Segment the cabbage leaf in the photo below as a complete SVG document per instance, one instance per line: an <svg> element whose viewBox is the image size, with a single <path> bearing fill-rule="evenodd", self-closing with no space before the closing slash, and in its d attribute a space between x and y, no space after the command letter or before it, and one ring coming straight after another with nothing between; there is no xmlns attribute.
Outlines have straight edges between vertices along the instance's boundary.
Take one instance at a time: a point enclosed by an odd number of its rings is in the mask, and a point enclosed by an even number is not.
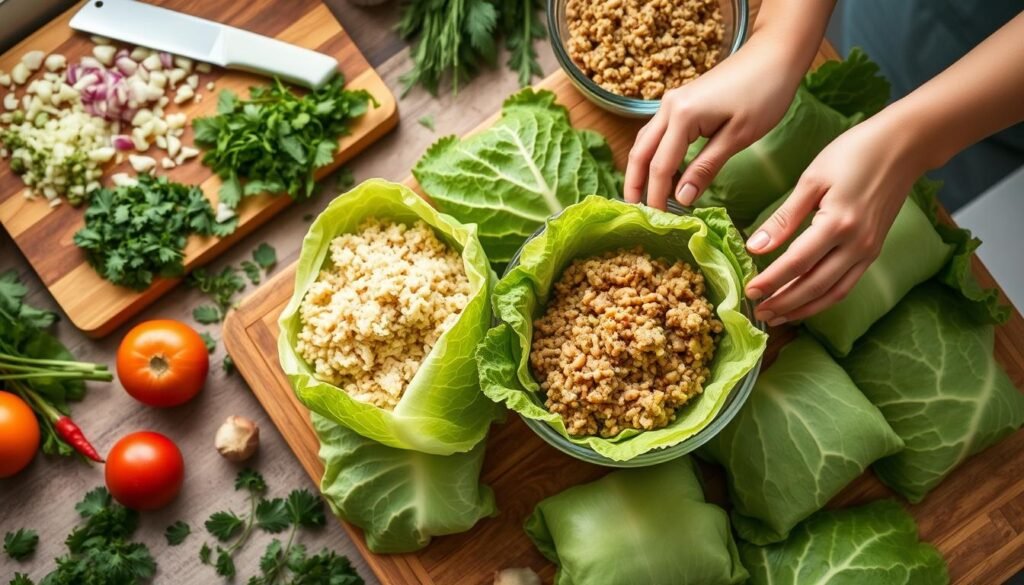
<svg viewBox="0 0 1024 585"><path fill-rule="evenodd" d="M321 490L333 512L363 530L368 549L377 553L398 553L415 551L427 546L433 536L458 533L469 530L482 518L497 515L492 489L479 483L485 443L481 442L469 452L443 456L386 447L312 412L312 421L321 445L319 455L325 466Z"/></svg>
<svg viewBox="0 0 1024 585"><path fill-rule="evenodd" d="M303 241L296 272L294 293L279 319L280 330L278 345L280 363L300 401L311 410L384 445L442 455L468 451L485 437L490 423L501 412L481 393L473 353L490 325L488 294L494 277L476 234L476 226L462 224L450 217L439 213L407 187L377 179L367 181L335 199L314 221ZM461 254L471 290L468 304L450 329L443 334L423 362L394 410L390 411L355 399L340 388L316 378L313 370L295 350L296 338L302 326L299 310L302 299L328 260L330 241L340 234L355 231L368 216L406 223L421 220L432 227L440 238Z"/></svg>
<svg viewBox="0 0 1024 585"><path fill-rule="evenodd" d="M463 139L452 136L442 138L432 145L414 167L413 174L436 207L465 223L477 223L480 240L492 263L499 267L508 263L526 238L531 235L552 215L592 194L613 197L622 194L622 175L614 168L611 151L603 137L594 132L573 130L567 109L555 103L554 93L525 89L507 98L500 118L488 129Z"/></svg>
<svg viewBox="0 0 1024 585"><path fill-rule="evenodd" d="M889 426L877 408L869 402L824 348L808 336L801 336L783 348L775 362L760 375L750 397L737 416L725 429L705 445L699 453L723 466L726 472L735 528L741 538L757 545L784 540L793 527L825 505L836 494L865 471L870 464L903 448L903 442Z"/></svg>
<svg viewBox="0 0 1024 585"><path fill-rule="evenodd" d="M750 573L749 585L836 585L859 584L882 585L942 585L950 582L944 558L931 544L919 542L915 520L894 500L881 500L860 507L819 512L797 527L786 541L765 546L758 546L740 541L739 546L742 560Z"/></svg>
<svg viewBox="0 0 1024 585"><path fill-rule="evenodd" d="M617 461L628 460L644 452L677 444L705 428L723 408L735 386L759 361L766 345L767 335L755 327L741 311L743 286L753 274L753 263L745 252L741 236L722 209L700 209L690 216L678 216L643 206L591 196L548 221L547 228L523 247L518 264L498 282L492 300L494 314L503 322L489 332L476 354L483 391L491 399L528 418L544 421L572 442L589 447L601 455ZM544 408L544 398L527 362L532 342L533 320L543 312L555 280L572 260L622 248L639 246L655 257L688 260L703 272L707 285L707 293L724 328L703 394L679 410L676 419L665 428L640 432L629 428L613 438L570 436L561 417Z"/></svg>
<svg viewBox="0 0 1024 585"><path fill-rule="evenodd" d="M843 364L852 378L906 443L906 449L876 462L873 467L880 479L912 502L918 502L967 458L987 448L1024 425L1024 397L993 358L994 328L990 325L977 323L964 308L965 300L936 282L929 282L915 289L867 334Z"/></svg>
<svg viewBox="0 0 1024 585"><path fill-rule="evenodd" d="M730 531L727 513L716 505L705 502L702 489L692 459L684 457L657 466L616 471L594 482L574 487L540 502L525 523L526 532L544 556L558 565L554 585L615 585L625 583L716 585L742 584L748 575L739 560L737 548Z"/></svg>

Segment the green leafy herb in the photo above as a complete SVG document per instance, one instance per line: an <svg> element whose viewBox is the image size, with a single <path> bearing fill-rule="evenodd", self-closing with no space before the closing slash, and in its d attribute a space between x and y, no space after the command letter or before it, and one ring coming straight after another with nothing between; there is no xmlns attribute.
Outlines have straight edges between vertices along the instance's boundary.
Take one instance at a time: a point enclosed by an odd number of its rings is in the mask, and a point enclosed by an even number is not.
<svg viewBox="0 0 1024 585"><path fill-rule="evenodd" d="M260 285L262 273L260 267L254 261L246 260L241 262L241 268L246 275L250 282L254 285Z"/></svg>
<svg viewBox="0 0 1024 585"><path fill-rule="evenodd" d="M253 250L252 255L253 261L261 268L266 271L270 270L276 265L277 261L276 250L271 246L265 242L260 244L257 248Z"/></svg>
<svg viewBox="0 0 1024 585"><path fill-rule="evenodd" d="M418 123L431 131L435 131L435 120L433 114L429 114L419 118Z"/></svg>
<svg viewBox="0 0 1024 585"><path fill-rule="evenodd" d="M260 500L256 510L256 522L258 527L266 532L277 533L286 529L289 525L289 512L285 500L280 498Z"/></svg>
<svg viewBox="0 0 1024 585"><path fill-rule="evenodd" d="M521 85L528 85L532 77L541 73L533 41L544 38L547 33L538 13L543 7L541 0L413 0L405 5L397 30L403 38L417 38L412 51L413 68L401 77L405 93L414 85L419 84L435 95L442 80L447 75L451 80L453 91L457 91L460 84L471 79L483 65L492 66L496 60L499 29L505 36L505 44L510 54L508 66L516 72Z"/></svg>
<svg viewBox="0 0 1024 585"><path fill-rule="evenodd" d="M86 393L85 380L110 381L113 377L104 365L74 361L74 357L58 339L45 330L56 321L56 314L24 303L27 290L13 269L0 274L0 372L6 389L19 395L35 412L39 421L44 453L70 456L76 450L56 432L55 423L60 417L70 414L69 403L81 400Z"/></svg>
<svg viewBox="0 0 1024 585"><path fill-rule="evenodd" d="M169 545L174 546L181 544L190 533L190 528L188 524L182 521L177 521L166 528L165 535L167 541Z"/></svg>
<svg viewBox="0 0 1024 585"><path fill-rule="evenodd" d="M363 90L344 90L344 76L338 74L323 86L300 97L292 92L277 78L270 87L251 87L249 101L244 101L228 90L222 91L218 98L217 116L194 119L195 142L207 150L202 161L223 179L218 201L231 208L235 208L243 196L265 193L286 193L297 199L310 197L314 191L314 171L333 162L339 136L348 134L351 121L363 115L371 104L378 104L369 93Z"/></svg>
<svg viewBox="0 0 1024 585"><path fill-rule="evenodd" d="M38 535L34 530L28 529L18 529L17 531L7 532L4 537L4 550L8 556L15 560L20 561L32 555L36 549L39 539Z"/></svg>
<svg viewBox="0 0 1024 585"><path fill-rule="evenodd" d="M245 523L242 519L233 512L227 511L214 512L205 523L206 529L220 541L227 541L237 534L242 528Z"/></svg>
<svg viewBox="0 0 1024 585"><path fill-rule="evenodd" d="M503 105L501 118L486 130L461 140L453 136L442 138L432 145L414 167L413 174L438 209L465 223L477 223L480 240L491 262L498 268L507 263L526 238L532 234L552 215L592 194L614 197L622 194L622 175L614 167L610 150L603 137L592 132L575 130L571 125L567 109L555 103L554 93L527 89L514 94Z"/></svg>
<svg viewBox="0 0 1024 585"><path fill-rule="evenodd" d="M234 231L237 225L237 217L222 224L216 222L213 210L201 189L171 182L165 177L156 178L145 174L138 176L138 184L94 191L85 213L85 226L74 235L74 243L85 251L88 261L104 278L116 284L138 290L148 287L155 276L168 277L180 276L184 269L184 249L190 234L225 236Z"/></svg>
<svg viewBox="0 0 1024 585"><path fill-rule="evenodd" d="M246 468L239 472L236 478L235 485L235 490L247 490L253 493L262 494L267 490L267 486L261 474L249 468Z"/></svg>
<svg viewBox="0 0 1024 585"><path fill-rule="evenodd" d="M208 352L208 353L212 354L216 349L217 341L209 332L201 332L200 335Z"/></svg>
<svg viewBox="0 0 1024 585"><path fill-rule="evenodd" d="M90 491L76 507L84 522L74 529L65 541L69 553L55 560L58 568L45 577L42 582L47 585L79 585L85 583L92 583L108 585L135 585L147 582L156 572L156 564L147 547L140 543L128 541L137 527L137 513L114 502L106 490L101 487Z"/></svg>
<svg viewBox="0 0 1024 585"><path fill-rule="evenodd" d="M205 324L217 323L222 321L233 304L234 295L245 288L245 282L239 275L237 269L231 266L225 266L220 273L209 272L204 268L197 269L191 273L186 281L189 287L197 289L204 293L214 301L215 306L207 305L202 305L193 310L193 316L197 322Z"/></svg>
<svg viewBox="0 0 1024 585"><path fill-rule="evenodd" d="M542 0L500 0L499 5L501 20L501 28L505 33L506 48L509 52L508 67L516 72L520 87L529 85L533 77L542 75L535 48L535 41L547 38L547 31L540 17L546 5Z"/></svg>
<svg viewBox="0 0 1024 585"><path fill-rule="evenodd" d="M233 360L230 355L225 355L222 361L222 371L227 375L231 375L235 370L235 366Z"/></svg>
<svg viewBox="0 0 1024 585"><path fill-rule="evenodd" d="M13 577L9 584L10 585L35 585L33 581L25 574L20 572L16 572Z"/></svg>
<svg viewBox="0 0 1024 585"><path fill-rule="evenodd" d="M336 185L339 191L346 191L355 185L356 180L353 171L348 167L341 167L336 173ZM307 221L313 220L314 214L308 214L309 219Z"/></svg>

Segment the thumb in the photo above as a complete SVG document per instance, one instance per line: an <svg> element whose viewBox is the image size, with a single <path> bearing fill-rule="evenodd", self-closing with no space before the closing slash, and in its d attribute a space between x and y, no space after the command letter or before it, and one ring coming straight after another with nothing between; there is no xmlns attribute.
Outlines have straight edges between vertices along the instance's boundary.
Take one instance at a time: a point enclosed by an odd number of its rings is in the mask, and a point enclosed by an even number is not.
<svg viewBox="0 0 1024 585"><path fill-rule="evenodd" d="M704 192L727 161L740 150L747 146L736 135L728 124L712 136L701 151L697 155L685 168L676 188L676 198L679 203L686 206L690 205Z"/></svg>
<svg viewBox="0 0 1024 585"><path fill-rule="evenodd" d="M817 206L827 189L823 184L801 178L797 185L790 193L779 208L765 221L747 241L748 250L756 254L762 254L770 252L789 239L796 232L803 221Z"/></svg>

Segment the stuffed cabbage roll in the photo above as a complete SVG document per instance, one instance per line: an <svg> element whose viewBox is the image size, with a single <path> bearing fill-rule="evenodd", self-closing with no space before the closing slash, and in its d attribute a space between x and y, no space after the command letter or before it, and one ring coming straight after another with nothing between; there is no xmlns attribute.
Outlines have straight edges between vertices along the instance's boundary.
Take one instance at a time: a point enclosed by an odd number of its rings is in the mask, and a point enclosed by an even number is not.
<svg viewBox="0 0 1024 585"><path fill-rule="evenodd" d="M880 410L891 426L906 443L906 449L874 463L875 474L884 482L912 502L919 502L965 459L987 448L1024 425L1024 395L1014 385L993 357L994 327L977 323L964 308L965 301L953 291L935 282L929 282L915 289L867 334L843 364L855 383Z"/></svg>
<svg viewBox="0 0 1024 585"><path fill-rule="evenodd" d="M858 584L885 585L942 585L949 582L945 561L933 546L918 540L917 526L912 517L895 501L883 500L855 508L819 512L798 526L784 542L763 546L741 542L739 546L742 559L751 574L749 585L835 585Z"/></svg>
<svg viewBox="0 0 1024 585"><path fill-rule="evenodd" d="M903 448L903 442L889 426L879 411L860 391L846 373L820 344L808 336L801 336L783 348L775 362L761 374L747 402L734 420L700 451L702 455L722 465L727 475L735 529L741 538L757 545L784 540L794 526L819 509L874 462Z"/></svg>
<svg viewBox="0 0 1024 585"><path fill-rule="evenodd" d="M844 299L825 310L804 320L805 326L830 348L835 355L843 356L849 353L855 341L868 331L872 324L888 312L915 286L937 274L953 254L954 247L944 242L926 213L910 197L903 205L886 237L879 255ZM755 257L755 261L763 268L780 256L795 237L769 254ZM782 203L788 194L763 212L748 232L753 233ZM810 225L809 217L799 229L797 235ZM915 184L915 190L924 186Z"/></svg>
<svg viewBox="0 0 1024 585"><path fill-rule="evenodd" d="M493 491L479 482L484 453L485 442L480 442L469 452L443 456L393 448L377 443L318 414L311 413L312 421L320 443L319 455L325 466L320 488L334 514L361 528L369 550L378 553L399 553L415 551L427 546L433 536L466 532L482 518L497 515Z"/></svg>
<svg viewBox="0 0 1024 585"><path fill-rule="evenodd" d="M554 585L633 585L639 583L666 585L726 585L743 583L748 575L740 562L726 511L705 501L693 460L685 457L657 466L616 471L592 483L576 486L540 502L525 523L526 532L542 554L558 566Z"/></svg>

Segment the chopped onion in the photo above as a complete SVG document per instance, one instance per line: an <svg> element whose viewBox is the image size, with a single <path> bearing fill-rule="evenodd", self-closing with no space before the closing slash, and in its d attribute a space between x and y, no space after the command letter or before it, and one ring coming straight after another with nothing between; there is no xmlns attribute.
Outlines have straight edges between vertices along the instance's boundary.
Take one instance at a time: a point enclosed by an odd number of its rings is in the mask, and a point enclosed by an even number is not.
<svg viewBox="0 0 1024 585"><path fill-rule="evenodd" d="M169 69L173 67L173 56L166 52L159 52L159 57L162 65L165 69Z"/></svg>
<svg viewBox="0 0 1024 585"><path fill-rule="evenodd" d="M120 134L112 137L111 140L112 146L119 151L129 151L134 149L135 145L131 137L127 135Z"/></svg>

